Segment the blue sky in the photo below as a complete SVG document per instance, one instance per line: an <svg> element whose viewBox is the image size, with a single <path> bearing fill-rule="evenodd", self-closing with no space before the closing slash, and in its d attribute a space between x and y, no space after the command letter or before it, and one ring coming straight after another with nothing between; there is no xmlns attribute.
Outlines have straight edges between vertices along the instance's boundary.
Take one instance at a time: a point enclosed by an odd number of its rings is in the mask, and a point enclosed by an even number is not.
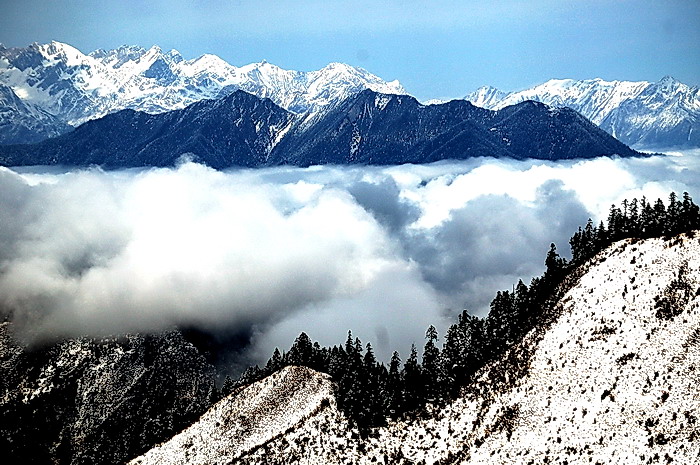
<svg viewBox="0 0 700 465"><path fill-rule="evenodd" d="M111 2L91 0L1 0L0 5L0 41L7 46L25 46L30 43L57 40L71 44L84 52L127 44L178 49L187 59L211 52L238 66L264 59L288 69L315 70L334 60L363 67L387 80L399 79L409 92L422 99L459 97L486 83L507 90L519 90L552 78L657 80L667 74L691 85L700 85L700 4L697 0L631 1L594 0L582 1L555 0L533 1L404 1L264 0L165 0Z"/></svg>

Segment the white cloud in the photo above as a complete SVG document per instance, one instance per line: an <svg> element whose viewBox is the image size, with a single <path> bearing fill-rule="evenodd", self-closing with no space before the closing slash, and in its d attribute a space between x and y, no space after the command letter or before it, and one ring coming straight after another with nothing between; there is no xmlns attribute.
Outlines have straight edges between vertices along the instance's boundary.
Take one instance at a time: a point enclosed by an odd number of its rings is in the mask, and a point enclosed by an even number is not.
<svg viewBox="0 0 700 465"><path fill-rule="evenodd" d="M219 172L189 162L173 169L109 172L96 170L37 172L0 169L0 308L10 311L28 338L154 330L179 325L253 335L250 356L264 358L274 346L287 347L301 330L325 344L342 343L349 328L364 341L372 343L383 358L396 348L405 353L413 341L420 345L426 326L432 322L442 330L454 314L466 308L483 315L494 292L541 273L549 242L557 242L560 252L568 251L568 237L591 215L595 221L606 218L609 205L631 196L666 197L670 190L700 192L700 156L694 154L640 159L602 159L554 164L538 161L510 162L486 159L412 166L284 168Z"/></svg>

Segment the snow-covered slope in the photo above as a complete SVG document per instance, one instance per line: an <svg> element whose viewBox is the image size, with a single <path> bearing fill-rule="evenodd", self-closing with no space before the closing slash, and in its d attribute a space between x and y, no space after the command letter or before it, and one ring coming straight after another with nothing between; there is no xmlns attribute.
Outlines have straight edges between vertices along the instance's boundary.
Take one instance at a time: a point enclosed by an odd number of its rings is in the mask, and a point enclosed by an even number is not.
<svg viewBox="0 0 700 465"><path fill-rule="evenodd" d="M164 444L153 449L143 456L133 460L130 464L182 464L205 463L209 465L228 464L278 438L322 414L325 409L335 410L333 386L328 376L303 367L287 367L265 379L225 398L215 405L194 424Z"/></svg>
<svg viewBox="0 0 700 465"><path fill-rule="evenodd" d="M33 104L22 100L10 87L0 84L0 141L6 144L16 144L37 142L44 139L62 134L70 130L70 126L62 122L57 118Z"/></svg>
<svg viewBox="0 0 700 465"><path fill-rule="evenodd" d="M74 126L115 111L128 108L154 113L183 108L199 100L215 98L241 89L260 97L267 97L284 108L297 113L318 111L366 88L385 93L404 94L404 90L398 81L387 82L362 69L339 63L332 63L317 71L303 72L282 69L265 61L236 68L215 55L204 55L196 59L186 60L175 50L165 52L155 45L149 49L127 45L113 50L97 50L86 55L69 45L57 41L46 44L33 44L25 48L6 48L0 44L0 84L9 87L25 104L34 106L63 122Z"/></svg>
<svg viewBox="0 0 700 465"><path fill-rule="evenodd" d="M464 464L558 463L579 464L699 463L700 454L700 238L685 235L667 240L622 241L603 252L572 277L548 324L535 328L522 343L482 370L460 398L444 408L430 411L421 418L395 422L362 440L338 412L332 399L321 410L319 400L327 396L326 379L302 370L306 377L324 388L304 389L308 384L285 380L299 369L290 369L249 387L238 395L223 400L187 431L132 463L235 463L239 464L418 463ZM258 405L257 396L273 400L273 414L251 415ZM286 391L282 396L269 396L275 390ZM301 388L291 400L287 395L296 388ZM229 425L222 419L235 418Z"/></svg>
<svg viewBox="0 0 700 465"><path fill-rule="evenodd" d="M668 76L655 83L643 81L636 82L622 81L555 79L525 90L514 92L504 92L492 87L482 87L464 97L478 106L491 109L499 109L527 100L535 100L555 106L567 106L581 113L600 127L627 144L639 147L667 147L678 146L695 147L700 145L700 88L688 86Z"/></svg>

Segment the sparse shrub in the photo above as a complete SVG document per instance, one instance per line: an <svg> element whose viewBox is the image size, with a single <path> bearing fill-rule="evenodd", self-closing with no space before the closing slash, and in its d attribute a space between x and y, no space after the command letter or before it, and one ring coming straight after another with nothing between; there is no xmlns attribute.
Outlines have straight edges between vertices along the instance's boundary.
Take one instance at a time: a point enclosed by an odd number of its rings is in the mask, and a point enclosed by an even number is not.
<svg viewBox="0 0 700 465"><path fill-rule="evenodd" d="M662 296L657 296L655 306L657 318L665 320L671 320L682 313L683 309L689 302L692 295L692 287L688 275L688 265L685 261L679 268L677 277L670 282L663 292Z"/></svg>

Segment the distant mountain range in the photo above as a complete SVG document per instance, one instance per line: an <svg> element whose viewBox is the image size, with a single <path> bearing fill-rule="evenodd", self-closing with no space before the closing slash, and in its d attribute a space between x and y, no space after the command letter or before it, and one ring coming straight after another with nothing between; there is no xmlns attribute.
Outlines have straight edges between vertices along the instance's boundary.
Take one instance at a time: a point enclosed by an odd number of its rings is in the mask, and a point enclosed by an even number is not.
<svg viewBox="0 0 700 465"><path fill-rule="evenodd" d="M367 89L322 112L309 115L297 115L278 106L268 98L262 99L241 90L222 98L197 102L183 109L153 115L132 110L123 110L86 123L66 134L37 144L0 146L0 164L8 166L23 165L53 165L86 166L95 164L110 168L149 166L173 166L183 154L217 169L237 166L258 167L286 164L300 166L323 164L379 164L424 163L447 159L463 159L483 156L556 160L614 155L634 156L639 154L600 129L576 112L567 108L554 108L538 102L528 101L496 111L479 108L464 100L457 100L440 105L423 105L411 96L378 93Z"/></svg>
<svg viewBox="0 0 700 465"><path fill-rule="evenodd" d="M492 87L482 87L464 97L479 107L497 110L527 100L533 100L559 107L566 106L579 112L603 129L626 144L641 148L661 149L675 147L683 148L700 147L700 88L688 86L668 76L655 83L643 81L638 82L620 81L556 79L519 92L504 92Z"/></svg>
<svg viewBox="0 0 700 465"><path fill-rule="evenodd" d="M265 61L235 68L213 54L186 61L177 51L127 46L85 54L66 44L53 42L20 48L0 48L0 163L95 163L117 166L165 165L183 153L191 153L214 166L263 166L285 163L305 165L313 163L402 163L485 155L555 159L633 153L602 136L566 110L555 112L552 108L571 107L625 144L652 149L700 146L700 91L668 78L654 84L645 82L554 80L524 91L507 93L490 87L483 87L465 98L476 106L499 112L487 112L461 101L421 104L407 94L398 81L387 82L360 68L334 63L312 72L287 71ZM7 147L13 144L37 143L67 133L72 134L36 147ZM550 107L516 106L516 110L506 108L530 100L542 102ZM241 95L230 97L239 90L259 98L255 101ZM535 126L522 122L524 107ZM534 140L528 141L525 134L533 130Z"/></svg>
<svg viewBox="0 0 700 465"><path fill-rule="evenodd" d="M182 108L201 100L219 98L239 89L260 97L267 98L292 113L310 113L337 103L365 89L394 94L406 93L397 81L387 82L362 69L338 63L332 63L317 71L303 72L283 69L264 61L240 67L232 66L217 56L207 55L187 61L175 50L165 52L156 46L147 49L131 46L123 46L114 50L97 50L86 55L69 45L55 41L48 44L33 44L25 48L6 48L0 44L0 143L8 144L33 142L65 132L71 127L123 109L132 109L154 114Z"/></svg>

